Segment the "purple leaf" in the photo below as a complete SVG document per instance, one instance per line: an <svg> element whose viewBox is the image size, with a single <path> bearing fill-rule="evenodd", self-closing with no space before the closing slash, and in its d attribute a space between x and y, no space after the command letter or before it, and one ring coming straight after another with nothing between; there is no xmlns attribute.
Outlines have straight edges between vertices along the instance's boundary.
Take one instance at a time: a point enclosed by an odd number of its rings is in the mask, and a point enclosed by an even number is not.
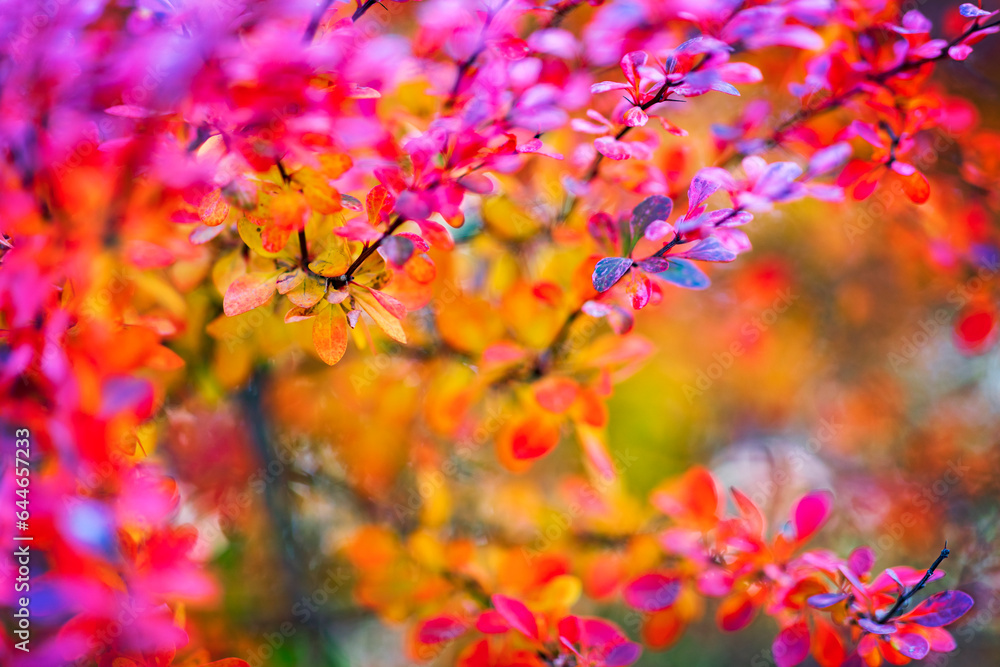
<svg viewBox="0 0 1000 667"><path fill-rule="evenodd" d="M709 287L711 283L707 275L692 262L685 259L673 258L669 260L670 266L664 271L659 272L655 275L666 281L685 288L699 290L705 289Z"/></svg>
<svg viewBox="0 0 1000 667"><path fill-rule="evenodd" d="M634 208L630 226L633 243L643 236L646 229L653 221L666 220L672 212L672 200L668 197L661 195L652 195L641 202Z"/></svg>
<svg viewBox="0 0 1000 667"><path fill-rule="evenodd" d="M897 628L895 624L881 624L867 618L862 618L858 620L858 625L868 632L881 635L887 635L896 632Z"/></svg>
<svg viewBox="0 0 1000 667"><path fill-rule="evenodd" d="M959 8L960 13L963 17L974 18L991 15L991 13L976 6L970 3L963 3Z"/></svg>
<svg viewBox="0 0 1000 667"><path fill-rule="evenodd" d="M915 633L897 633L890 638L890 645L904 655L912 659L917 660L924 659L930 650L930 645L927 639L920 635Z"/></svg>
<svg viewBox="0 0 1000 667"><path fill-rule="evenodd" d="M608 290L618 282L622 276L624 276L633 265L633 260L627 258L615 257L603 258L598 262L593 273L592 280L595 289L599 292L604 292Z"/></svg>
<svg viewBox="0 0 1000 667"><path fill-rule="evenodd" d="M726 247L715 237L708 237L700 242L689 250L679 255L681 257L696 260L718 262L729 262L735 260L737 256L735 252Z"/></svg>
<svg viewBox="0 0 1000 667"><path fill-rule="evenodd" d="M647 273L657 274L667 270L671 263L666 259L662 257L650 257L646 259L638 261L637 264L641 269Z"/></svg>
<svg viewBox="0 0 1000 667"><path fill-rule="evenodd" d="M604 659L604 664L607 667L625 667L637 661L641 653L641 648L637 643L627 641L616 645L608 651Z"/></svg>
<svg viewBox="0 0 1000 667"><path fill-rule="evenodd" d="M802 170L800 166L792 162L777 162L768 165L757 181L753 188L753 192L758 195L773 200L777 200L786 194L792 182L802 174Z"/></svg>
<svg viewBox="0 0 1000 667"><path fill-rule="evenodd" d="M681 588L680 580L657 573L650 573L637 578L625 587L623 594L625 601L631 606L639 610L648 612L657 611L671 607L676 600Z"/></svg>
<svg viewBox="0 0 1000 667"><path fill-rule="evenodd" d="M974 604L973 598L962 591L951 590L938 593L928 598L906 615L906 620L916 623L925 627L941 627L949 624L960 618L971 609Z"/></svg>
<svg viewBox="0 0 1000 667"><path fill-rule="evenodd" d="M413 241L408 238L400 236L390 236L381 243L378 249L379 254L385 259L393 265L398 267L402 266L408 261L415 251L415 247Z"/></svg>
<svg viewBox="0 0 1000 667"><path fill-rule="evenodd" d="M700 214L704 209L703 202L711 195L720 188L720 183L709 179L699 173L692 180L689 186L688 197L688 210L684 217L691 218Z"/></svg>
<svg viewBox="0 0 1000 667"><path fill-rule="evenodd" d="M819 609L824 609L832 606L848 598L848 595L843 593L827 593L810 596L807 601L810 606Z"/></svg>
<svg viewBox="0 0 1000 667"><path fill-rule="evenodd" d="M810 160L808 169L810 176L814 177L828 173L838 168L843 164L851 157L853 150L850 144L846 142L839 142L816 152Z"/></svg>

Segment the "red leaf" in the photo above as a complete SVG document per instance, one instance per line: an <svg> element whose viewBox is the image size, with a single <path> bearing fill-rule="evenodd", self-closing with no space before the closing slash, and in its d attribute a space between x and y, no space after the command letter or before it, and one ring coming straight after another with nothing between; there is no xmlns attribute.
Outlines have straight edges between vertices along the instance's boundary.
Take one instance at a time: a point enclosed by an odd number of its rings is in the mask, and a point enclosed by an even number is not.
<svg viewBox="0 0 1000 667"><path fill-rule="evenodd" d="M459 619L452 616L445 615L429 619L423 622L420 626L417 633L417 640L424 644L437 644L452 640L464 634L466 630L465 624Z"/></svg>
<svg viewBox="0 0 1000 667"><path fill-rule="evenodd" d="M537 622L533 614L524 604L517 600L503 595L493 595L492 600L493 604L499 614L514 628L529 638L537 640L539 638Z"/></svg>
<svg viewBox="0 0 1000 667"><path fill-rule="evenodd" d="M724 599L717 610L716 619L719 626L722 630L729 632L737 631L747 626L753 619L755 608L749 595L744 592L738 592Z"/></svg>
<svg viewBox="0 0 1000 667"><path fill-rule="evenodd" d="M916 171L908 176L898 176L902 182L903 190L914 203L921 204L927 201L930 195L930 187L926 177L920 171Z"/></svg>
<svg viewBox="0 0 1000 667"><path fill-rule="evenodd" d="M510 626L496 610L489 609L482 612L479 617L476 624L476 629L485 634L501 634L510 629Z"/></svg>
<svg viewBox="0 0 1000 667"><path fill-rule="evenodd" d="M991 309L970 309L963 313L955 324L954 335L955 344L963 353L975 355L984 353L991 348L997 339L998 330L996 313Z"/></svg>
<svg viewBox="0 0 1000 667"><path fill-rule="evenodd" d="M676 578L657 573L650 573L637 578L627 585L623 592L624 599L631 606L642 611L657 611L671 607L678 597L681 587L680 581Z"/></svg>

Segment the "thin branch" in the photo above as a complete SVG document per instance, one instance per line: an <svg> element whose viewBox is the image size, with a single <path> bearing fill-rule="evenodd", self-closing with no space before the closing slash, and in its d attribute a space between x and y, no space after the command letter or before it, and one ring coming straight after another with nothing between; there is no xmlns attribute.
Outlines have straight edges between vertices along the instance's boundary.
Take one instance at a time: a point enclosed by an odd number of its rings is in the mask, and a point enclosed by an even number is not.
<svg viewBox="0 0 1000 667"><path fill-rule="evenodd" d="M357 22L373 5L378 4L378 0L367 0L363 5L359 6L352 16L352 21Z"/></svg>
<svg viewBox="0 0 1000 667"><path fill-rule="evenodd" d="M875 622L880 624L884 624L894 616L913 596L916 593L923 588L941 562L949 556L950 551L947 547L947 540L940 554L917 585L904 594L900 595L891 609Z"/></svg>
<svg viewBox="0 0 1000 667"><path fill-rule="evenodd" d="M298 231L298 237L300 252L300 265L303 270L308 271L309 257L306 235L304 228Z"/></svg>

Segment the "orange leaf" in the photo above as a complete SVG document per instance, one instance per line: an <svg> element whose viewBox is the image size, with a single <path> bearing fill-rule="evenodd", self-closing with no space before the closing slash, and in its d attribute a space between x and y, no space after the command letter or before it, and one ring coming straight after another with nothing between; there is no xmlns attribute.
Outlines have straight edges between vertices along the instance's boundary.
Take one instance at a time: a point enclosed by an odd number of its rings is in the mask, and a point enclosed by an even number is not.
<svg viewBox="0 0 1000 667"><path fill-rule="evenodd" d="M383 185L376 185L369 193L366 198L366 206L369 223L374 226L380 222L386 220L395 203L395 199L389 190Z"/></svg>
<svg viewBox="0 0 1000 667"><path fill-rule="evenodd" d="M306 198L299 192L289 191L280 193L273 198L270 208L274 224L283 229L291 231L303 230L307 211Z"/></svg>
<svg viewBox="0 0 1000 667"><path fill-rule="evenodd" d="M322 309L314 321L312 333L314 346L321 360L329 365L333 365L340 361L346 352L348 337L346 320L340 307L330 306Z"/></svg>
<svg viewBox="0 0 1000 667"><path fill-rule="evenodd" d="M920 171L916 171L908 176L899 176L902 182L903 190L914 203L921 204L927 201L930 195L930 187L926 177Z"/></svg>
<svg viewBox="0 0 1000 667"><path fill-rule="evenodd" d="M199 216L202 222L207 226L213 227L223 224L229 215L230 207L221 194L221 190L215 189L203 197L199 205Z"/></svg>
<svg viewBox="0 0 1000 667"><path fill-rule="evenodd" d="M814 631L812 638L812 654L821 667L839 667L847 658L843 640L834 627L820 617L815 616Z"/></svg>
<svg viewBox="0 0 1000 667"><path fill-rule="evenodd" d="M642 639L651 648L659 650L667 648L678 640L685 627L685 623L674 609L667 609L655 612L648 617L642 627Z"/></svg>
<svg viewBox="0 0 1000 667"><path fill-rule="evenodd" d="M267 303L276 289L277 276L272 274L251 273L240 277L233 281L229 286L224 297L223 304L225 314L231 317L248 311Z"/></svg>

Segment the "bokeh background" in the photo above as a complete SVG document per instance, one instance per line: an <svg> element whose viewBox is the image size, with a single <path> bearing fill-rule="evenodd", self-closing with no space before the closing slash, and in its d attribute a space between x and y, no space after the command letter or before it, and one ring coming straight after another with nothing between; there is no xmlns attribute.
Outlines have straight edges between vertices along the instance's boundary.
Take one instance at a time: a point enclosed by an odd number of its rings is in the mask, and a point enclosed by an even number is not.
<svg viewBox="0 0 1000 667"><path fill-rule="evenodd" d="M960 650L934 664L986 665L1000 653L1000 566L996 533L1000 493L1000 358L988 320L998 306L997 183L966 174L970 163L991 174L1000 155L1000 47L984 42L966 62L942 62L935 82L942 94L968 98L978 154L964 154L944 135L924 139L917 165L932 175L932 199L919 207L888 187L864 202L793 204L758 218L749 229L754 251L711 272L713 286L702 292L667 289L662 302L637 317L637 332L653 345L649 359L625 369L609 403L609 444L622 473L606 507L572 518L550 546L571 538L614 553L616 538L649 526L645 497L659 482L700 462L743 490L779 522L794 498L815 487L830 488L837 496L836 513L818 541L842 553L864 543L876 549L879 568L900 564L927 567L948 540L947 585L971 592L977 605L956 632ZM167 459L182 483L184 515L202 531L198 549L221 581L219 604L187 610L211 652L271 665L406 665L407 622L431 596L421 572L400 570L389 545L352 552L359 529L387 525L404 541L427 532L470 539L480 547L538 543L540 526L559 526L584 472L578 447L562 446L526 474L509 474L498 464L491 442L504 423L504 402L495 400L496 424L450 442L437 435L464 410L462 391L476 372L458 361L421 358L419 346L350 352L339 366L326 370L309 354L309 325L290 325L255 313L210 322L219 297L207 285L184 294L189 330L174 346L190 367L172 389L164 415L144 429L141 443ZM765 618L737 635L723 635L714 625L712 605L670 652L645 652L641 665L764 665L775 627ZM705 141L667 139L662 151L686 173L717 160L711 125L732 123L754 92L739 100L708 96L678 107L671 120ZM498 240L470 230L467 253L437 257L444 276L433 307L409 317L447 317L451 309L482 307L459 299L474 251L500 252ZM634 636L637 628L613 602L589 600L579 610L614 617ZM926 2L918 8L946 29L954 14L952 3ZM764 54L758 64L765 72L782 72L781 56ZM448 475L436 477L451 448L463 449ZM412 9L393 6L392 24L404 26ZM595 573L614 564L612 560L595 560ZM454 654L446 651L435 660L446 665ZM474 206L468 228L477 229Z"/></svg>

